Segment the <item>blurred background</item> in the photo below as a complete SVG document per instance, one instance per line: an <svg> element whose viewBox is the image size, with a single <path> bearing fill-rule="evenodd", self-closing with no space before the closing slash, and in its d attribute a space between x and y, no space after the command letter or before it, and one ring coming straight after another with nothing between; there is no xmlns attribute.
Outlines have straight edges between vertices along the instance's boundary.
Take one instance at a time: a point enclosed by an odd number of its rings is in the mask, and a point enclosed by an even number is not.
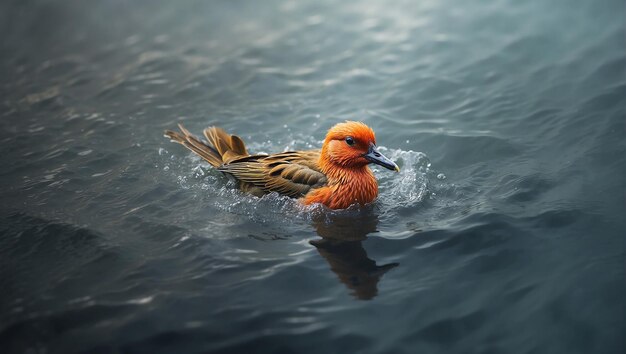
<svg viewBox="0 0 626 354"><path fill-rule="evenodd" d="M624 353L626 110L626 9L623 1L404 0L398 1L152 1L4 0L0 5L0 184L0 347L3 353L138 352L311 353ZM362 120L376 130L378 144L403 170L397 174L375 168L381 195L371 207L332 212L320 207L304 208L293 201L273 194L260 199L239 193L229 180L162 134L180 123L196 133L213 124L241 136L254 153L319 147L328 128L344 119Z"/></svg>

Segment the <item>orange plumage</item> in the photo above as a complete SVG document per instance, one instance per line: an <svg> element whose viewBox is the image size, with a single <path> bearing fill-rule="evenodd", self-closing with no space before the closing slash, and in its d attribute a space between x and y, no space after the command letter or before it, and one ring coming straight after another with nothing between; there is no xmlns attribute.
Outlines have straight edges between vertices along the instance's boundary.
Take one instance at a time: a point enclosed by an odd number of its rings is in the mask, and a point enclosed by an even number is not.
<svg viewBox="0 0 626 354"><path fill-rule="evenodd" d="M375 200L378 194L378 184L367 164L375 163L392 170L399 171L398 166L377 151L374 131L362 122L347 121L336 125L328 131L321 150L292 151L268 155L249 155L243 142L238 136L228 134L218 127L211 127L203 130L208 142L202 141L188 132L183 126L179 125L181 132L166 131L165 136L183 145L200 156L219 170L234 177L242 190L258 196L271 192L275 192L299 199L305 204L321 203L332 209L343 209L353 204L366 204Z"/></svg>

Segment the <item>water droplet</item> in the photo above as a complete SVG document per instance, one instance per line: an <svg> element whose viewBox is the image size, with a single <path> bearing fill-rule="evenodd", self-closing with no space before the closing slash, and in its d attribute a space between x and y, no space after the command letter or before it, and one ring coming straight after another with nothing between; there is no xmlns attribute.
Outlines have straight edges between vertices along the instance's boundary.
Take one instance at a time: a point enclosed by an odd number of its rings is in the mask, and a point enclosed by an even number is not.
<svg viewBox="0 0 626 354"><path fill-rule="evenodd" d="M441 173L440 173L437 175L437 179L442 180L446 179L446 178L445 174Z"/></svg>

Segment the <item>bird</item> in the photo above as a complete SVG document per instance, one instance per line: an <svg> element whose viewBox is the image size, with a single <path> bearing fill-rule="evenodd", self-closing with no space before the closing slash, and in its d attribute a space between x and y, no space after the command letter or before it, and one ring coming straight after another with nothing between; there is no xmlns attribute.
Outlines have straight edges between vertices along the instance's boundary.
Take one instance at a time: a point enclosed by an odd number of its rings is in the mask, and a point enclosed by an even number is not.
<svg viewBox="0 0 626 354"><path fill-rule="evenodd" d="M345 209L354 204L362 206L373 202L378 197L378 183L368 164L373 163L393 171L400 172L398 165L382 154L377 147L374 131L363 122L353 121L345 121L332 126L327 133L321 149L298 151L288 151L271 154L250 154L240 136L229 134L221 128L214 126L203 129L205 141L191 134L182 124L178 124L180 132L166 130L164 136L194 152L218 170L233 177L242 191L259 197L272 192L298 199L303 205L321 204L331 209Z"/></svg>

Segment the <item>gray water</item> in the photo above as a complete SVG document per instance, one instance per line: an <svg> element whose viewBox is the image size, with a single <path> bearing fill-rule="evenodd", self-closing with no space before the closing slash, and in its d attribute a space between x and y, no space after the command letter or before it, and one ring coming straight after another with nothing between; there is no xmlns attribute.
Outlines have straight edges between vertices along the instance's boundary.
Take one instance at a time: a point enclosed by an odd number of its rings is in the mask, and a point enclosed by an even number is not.
<svg viewBox="0 0 626 354"><path fill-rule="evenodd" d="M0 3L0 136L3 167L0 173L0 352L5 353L143 352L310 353L624 353L626 109L626 14L624 1L513 1L175 1L8 1ZM375 129L379 146L403 168L399 174L376 168L381 197L371 207L333 212L274 195L258 198L241 194L229 180L183 148L164 139L161 133L181 122L194 133L215 124L241 136L255 153L319 147L329 126L346 119L362 120Z"/></svg>

